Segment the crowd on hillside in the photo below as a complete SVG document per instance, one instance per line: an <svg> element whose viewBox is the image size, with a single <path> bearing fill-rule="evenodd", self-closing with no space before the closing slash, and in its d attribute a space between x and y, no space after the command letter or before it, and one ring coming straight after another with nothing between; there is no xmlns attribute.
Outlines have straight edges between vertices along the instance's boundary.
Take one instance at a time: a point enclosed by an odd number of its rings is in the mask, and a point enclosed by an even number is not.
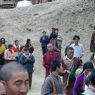
<svg viewBox="0 0 95 95"><path fill-rule="evenodd" d="M42 64L45 70L45 79L42 85L41 91L41 95L94 95L95 93L95 47L95 29L94 27L94 31L92 34L90 46L90 50L92 53L92 54L91 58L87 59L87 62L83 62L84 51L85 51L83 44L79 42L80 40L80 36L78 35L74 35L72 38L72 39L69 44L68 43L64 51L64 57L62 57L61 53L63 53L62 48L62 44L63 38L62 40L62 35L60 35L60 32L58 28L52 28L52 31L50 35L47 35L45 30L42 32L42 36L40 37L39 41L41 45L42 51L43 60L43 64ZM32 83L32 77L34 70L33 71L35 60L35 58L33 54L34 50L34 46L31 43L31 39L27 39L25 44L22 46L20 45L19 40L15 40L14 43L15 44L6 44L6 40L3 38L1 38L0 41L0 90L0 95L27 95L28 90L31 89Z"/></svg>

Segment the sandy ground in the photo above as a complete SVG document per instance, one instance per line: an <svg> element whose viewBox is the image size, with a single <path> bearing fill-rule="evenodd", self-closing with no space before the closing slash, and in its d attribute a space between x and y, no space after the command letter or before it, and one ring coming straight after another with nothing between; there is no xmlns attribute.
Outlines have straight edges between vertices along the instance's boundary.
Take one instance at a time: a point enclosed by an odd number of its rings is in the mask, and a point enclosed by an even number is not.
<svg viewBox="0 0 95 95"><path fill-rule="evenodd" d="M44 69L42 65L42 54L39 41L41 35L41 31L46 30L48 35L49 33L50 35L51 27L58 27L60 31L59 32L62 36L63 37L62 50L62 56L64 56L64 49L65 47L69 42L75 34L79 34L81 39L80 42L83 43L83 44L85 48L85 54L83 58L84 62L88 60L90 60L89 59L91 55L89 48L91 35L93 31L93 26L95 26L95 0L91 0L91 3L90 0L58 0L51 3L46 3L32 6L32 7L23 8L5 9L0 9L0 37L5 37L7 41L7 43L13 43L14 40L17 39L19 40L21 44L24 44L26 39L31 37L32 43L35 49L34 54L36 60L34 68L33 81L32 87L28 95L41 95L41 87L44 81Z"/></svg>

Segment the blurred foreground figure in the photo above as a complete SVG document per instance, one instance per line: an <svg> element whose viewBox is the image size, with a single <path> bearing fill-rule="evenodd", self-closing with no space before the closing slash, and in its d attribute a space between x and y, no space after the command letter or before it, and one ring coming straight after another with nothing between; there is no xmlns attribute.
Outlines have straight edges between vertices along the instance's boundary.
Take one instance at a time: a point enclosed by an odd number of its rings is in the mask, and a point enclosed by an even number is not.
<svg viewBox="0 0 95 95"><path fill-rule="evenodd" d="M2 67L0 73L1 80L3 81L5 86L7 95L27 95L29 88L29 79L27 70L20 64L19 64L15 62L11 62L7 64Z"/></svg>
<svg viewBox="0 0 95 95"><path fill-rule="evenodd" d="M3 83L1 81L0 83L0 95L6 95L6 91Z"/></svg>

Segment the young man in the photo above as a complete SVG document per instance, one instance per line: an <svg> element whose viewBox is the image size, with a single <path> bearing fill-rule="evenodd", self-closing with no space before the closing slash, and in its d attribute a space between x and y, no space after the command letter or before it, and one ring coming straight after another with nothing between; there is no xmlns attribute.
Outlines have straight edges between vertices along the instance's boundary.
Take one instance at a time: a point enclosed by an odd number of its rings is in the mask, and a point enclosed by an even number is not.
<svg viewBox="0 0 95 95"><path fill-rule="evenodd" d="M43 56L47 51L47 45L49 42L49 36L47 36L45 31L43 31L42 34L41 38L40 36L40 41L42 50Z"/></svg>
<svg viewBox="0 0 95 95"><path fill-rule="evenodd" d="M20 64L19 64L15 62L11 62L7 64L6 64L1 68L0 75L1 79L4 83L6 90L7 95L27 95L29 88L29 79L27 70Z"/></svg>
<svg viewBox="0 0 95 95"><path fill-rule="evenodd" d="M60 74L64 73L63 72L63 69L61 64L60 61L56 60L52 62L51 67L52 72L45 80L42 86L41 95L63 95L63 85L61 81L61 79L59 75Z"/></svg>
<svg viewBox="0 0 95 95"><path fill-rule="evenodd" d="M84 53L84 49L83 45L79 43L80 38L79 35L76 35L73 37L74 43L69 46L72 47L74 50L74 57L81 58L83 57Z"/></svg>

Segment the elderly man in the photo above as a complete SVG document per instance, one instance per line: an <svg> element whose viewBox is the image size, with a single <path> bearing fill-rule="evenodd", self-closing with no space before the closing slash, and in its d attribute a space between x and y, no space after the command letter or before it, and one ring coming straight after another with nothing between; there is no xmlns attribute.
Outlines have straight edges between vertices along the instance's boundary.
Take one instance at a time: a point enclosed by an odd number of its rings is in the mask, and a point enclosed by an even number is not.
<svg viewBox="0 0 95 95"><path fill-rule="evenodd" d="M5 65L2 67L0 72L0 76L5 85L7 95L27 95L29 88L29 79L27 70L20 64L19 64L15 62L10 62L12 63L9 63Z"/></svg>
<svg viewBox="0 0 95 95"><path fill-rule="evenodd" d="M54 52L53 45L52 44L48 44L47 47L48 51L44 54L43 59L43 66L44 66L46 71L45 76L46 77L50 74L51 70L51 66L50 68L52 62L55 60L60 60L60 53L55 51Z"/></svg>

